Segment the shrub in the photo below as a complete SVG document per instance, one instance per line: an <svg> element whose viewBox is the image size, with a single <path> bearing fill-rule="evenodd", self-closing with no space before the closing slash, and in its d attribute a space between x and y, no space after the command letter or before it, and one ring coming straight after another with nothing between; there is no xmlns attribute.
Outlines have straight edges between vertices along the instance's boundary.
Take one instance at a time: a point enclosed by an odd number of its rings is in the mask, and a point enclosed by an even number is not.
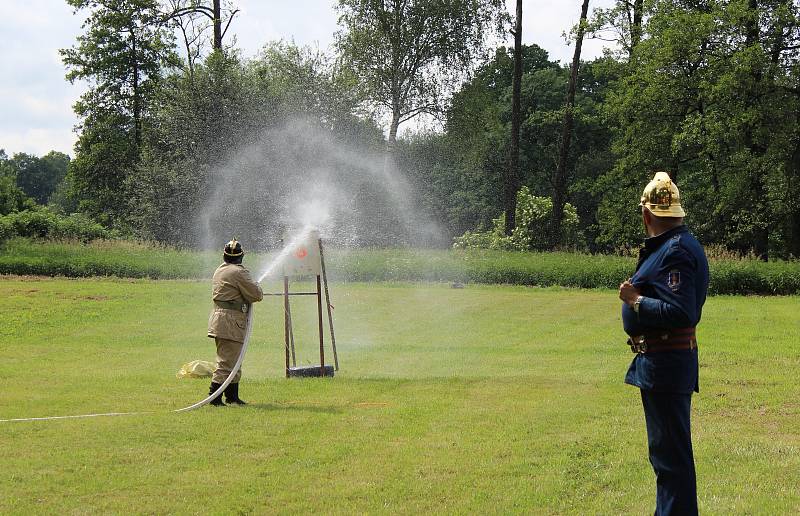
<svg viewBox="0 0 800 516"><path fill-rule="evenodd" d="M787 295L800 294L800 262L764 262L756 260L739 260L714 260L710 262L711 283L709 289L711 294L764 294Z"/></svg>
<svg viewBox="0 0 800 516"><path fill-rule="evenodd" d="M0 216L0 242L3 242L8 239L14 236L14 227L12 222L4 216Z"/></svg>
<svg viewBox="0 0 800 516"><path fill-rule="evenodd" d="M510 236L505 235L505 213L492 221L492 229L485 231L465 232L463 236L455 238L453 246L456 249L487 249L517 251L544 250L550 246L547 229L551 224L553 204L550 198L533 196L527 186L523 186L517 194L517 201L515 213L516 225ZM583 238L578 228L579 222L576 208L567 202L563 211L560 245L566 248L577 248L583 246Z"/></svg>
<svg viewBox="0 0 800 516"><path fill-rule="evenodd" d="M55 216L56 222L48 236L51 238L68 239L75 239L84 241L88 241L96 239L107 239L113 237L113 233L107 230L102 226L95 222L85 215L77 213L65 217L61 216Z"/></svg>
<svg viewBox="0 0 800 516"><path fill-rule="evenodd" d="M0 242L13 237L26 237L42 239L72 239L86 241L101 238L112 238L114 235L99 224L81 214L74 214L67 216L58 215L46 208L35 208L0 216Z"/></svg>
<svg viewBox="0 0 800 516"><path fill-rule="evenodd" d="M37 204L25 194L16 184L14 177L7 175L0 175L0 215L4 215L27 209L33 209Z"/></svg>

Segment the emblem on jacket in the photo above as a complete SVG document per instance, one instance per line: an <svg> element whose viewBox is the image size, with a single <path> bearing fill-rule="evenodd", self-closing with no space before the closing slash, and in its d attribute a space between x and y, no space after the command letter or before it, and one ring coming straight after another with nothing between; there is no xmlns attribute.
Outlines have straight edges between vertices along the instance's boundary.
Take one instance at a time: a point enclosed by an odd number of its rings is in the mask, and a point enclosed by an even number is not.
<svg viewBox="0 0 800 516"><path fill-rule="evenodd" d="M681 280L680 277L680 270L670 270L667 283L672 291L677 291L680 285Z"/></svg>

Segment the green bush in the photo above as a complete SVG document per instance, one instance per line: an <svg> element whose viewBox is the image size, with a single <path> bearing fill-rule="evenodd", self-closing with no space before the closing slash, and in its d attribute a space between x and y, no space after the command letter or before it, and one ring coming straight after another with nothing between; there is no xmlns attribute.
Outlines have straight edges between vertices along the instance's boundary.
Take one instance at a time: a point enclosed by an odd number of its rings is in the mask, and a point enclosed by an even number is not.
<svg viewBox="0 0 800 516"><path fill-rule="evenodd" d="M46 208L35 208L11 213L0 217L0 242L13 237L27 237L41 239L71 239L85 241L103 238L112 238L113 234L84 215L80 214L74 214L67 216L58 215Z"/></svg>
<svg viewBox="0 0 800 516"><path fill-rule="evenodd" d="M768 294L785 295L800 294L800 262L763 262L756 260L715 260L710 262L711 283L709 289L712 294Z"/></svg>
<svg viewBox="0 0 800 516"><path fill-rule="evenodd" d="M0 216L0 244L15 235L13 223L4 216Z"/></svg>
<svg viewBox="0 0 800 516"><path fill-rule="evenodd" d="M516 226L509 236L505 235L505 213L492 220L492 229L485 231L468 231L454 240L453 249L486 249L516 251L546 250L550 246L547 231L551 224L553 205L551 198L533 196L527 186L523 186L517 194L517 201L515 213ZM583 238L579 230L579 221L576 208L568 203L564 206L561 233L559 243L562 248L577 248L583 246Z"/></svg>
<svg viewBox="0 0 800 516"><path fill-rule="evenodd" d="M0 175L0 215L17 212L22 210L35 208L36 203L31 199L16 185L15 178L9 175Z"/></svg>

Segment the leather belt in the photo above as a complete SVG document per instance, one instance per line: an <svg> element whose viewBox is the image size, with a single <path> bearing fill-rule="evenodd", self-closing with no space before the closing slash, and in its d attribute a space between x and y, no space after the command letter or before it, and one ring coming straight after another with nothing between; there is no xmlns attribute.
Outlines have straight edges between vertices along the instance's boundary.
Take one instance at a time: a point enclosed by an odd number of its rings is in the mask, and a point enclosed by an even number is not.
<svg viewBox="0 0 800 516"><path fill-rule="evenodd" d="M632 352L641 354L659 352L681 350L691 350L697 348L697 342L694 327L688 328L673 329L662 333L648 333L643 335L633 336L629 337L628 342Z"/></svg>
<svg viewBox="0 0 800 516"><path fill-rule="evenodd" d="M249 305L240 301L224 301L214 300L215 305L220 308L233 310L240 311L244 313L248 313Z"/></svg>

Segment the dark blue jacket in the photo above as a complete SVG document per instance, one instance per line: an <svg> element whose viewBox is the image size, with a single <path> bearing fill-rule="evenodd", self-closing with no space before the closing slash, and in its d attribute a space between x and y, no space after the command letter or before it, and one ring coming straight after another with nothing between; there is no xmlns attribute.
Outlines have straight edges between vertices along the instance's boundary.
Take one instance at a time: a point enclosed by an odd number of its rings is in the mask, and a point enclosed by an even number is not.
<svg viewBox="0 0 800 516"><path fill-rule="evenodd" d="M708 288L709 278L707 259L701 245L689 232L687 226L683 225L654 237L647 238L639 256L636 271L630 282L638 288L644 298L641 302L638 314L624 302L622 308L622 319L625 332L631 336L677 328L695 327L699 323ZM665 392L688 393L699 390L697 350L678 350L646 354L637 354L630 366L625 379L626 383L645 389Z"/></svg>

